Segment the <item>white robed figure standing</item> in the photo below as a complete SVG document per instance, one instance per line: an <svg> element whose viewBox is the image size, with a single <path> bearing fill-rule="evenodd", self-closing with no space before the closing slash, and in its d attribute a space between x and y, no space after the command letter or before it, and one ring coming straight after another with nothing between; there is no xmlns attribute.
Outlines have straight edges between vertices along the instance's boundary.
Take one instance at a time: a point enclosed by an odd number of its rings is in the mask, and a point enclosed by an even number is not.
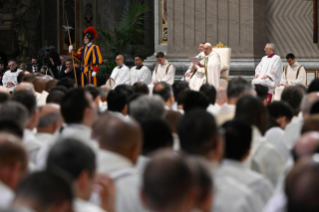
<svg viewBox="0 0 319 212"><path fill-rule="evenodd" d="M116 61L117 67L114 68L110 77L111 78L115 81L116 85L115 83L116 87L118 85L124 84L131 85L131 81L130 70L124 63L124 57L123 55L119 55L116 57Z"/></svg>
<svg viewBox="0 0 319 212"><path fill-rule="evenodd" d="M172 64L167 61L163 52L159 52L156 56L158 63L155 67L152 77L152 85L154 85L158 83L159 82L165 82L171 85L174 83L175 75L175 68Z"/></svg>
<svg viewBox="0 0 319 212"><path fill-rule="evenodd" d="M270 103L273 97L273 96L275 89L280 82L283 70L283 67L282 62L280 56L274 54L275 47L274 44L268 43L265 47L265 52L268 56L264 56L258 66L256 67L255 72L255 77L252 81L253 86L254 85L258 84L263 85L269 88L268 95L268 103Z"/></svg>
<svg viewBox="0 0 319 212"><path fill-rule="evenodd" d="M222 65L221 62L220 57L218 53L214 52L210 43L206 43L204 46L204 59L196 65L195 66L195 63L193 68L195 69L193 76L191 77L189 85L192 90L194 90L198 91L203 84L207 83L213 85L216 89L219 87L219 83L220 73L222 69Z"/></svg>
<svg viewBox="0 0 319 212"><path fill-rule="evenodd" d="M281 95L285 87L291 86L298 85L298 84L306 86L306 72L304 67L297 62L295 56L291 53L286 56L286 57L288 64L289 65L284 68L284 71L281 78L280 84L276 87L275 92L274 100L278 101L281 100Z"/></svg>

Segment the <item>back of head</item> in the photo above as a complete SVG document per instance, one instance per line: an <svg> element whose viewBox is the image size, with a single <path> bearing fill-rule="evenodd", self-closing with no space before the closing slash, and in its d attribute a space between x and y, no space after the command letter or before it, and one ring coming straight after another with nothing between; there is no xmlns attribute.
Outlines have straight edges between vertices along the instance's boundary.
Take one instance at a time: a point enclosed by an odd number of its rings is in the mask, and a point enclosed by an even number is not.
<svg viewBox="0 0 319 212"><path fill-rule="evenodd" d="M203 110L194 110L185 115L181 119L179 123L178 129L178 133L180 141L181 149L189 154L200 155L204 156L212 150L217 147L218 131L214 116Z"/></svg>
<svg viewBox="0 0 319 212"><path fill-rule="evenodd" d="M160 97L156 96L146 96L146 95L140 97L129 104L129 108L130 116L139 122L141 122L148 119L157 118L161 119L164 118L165 112L164 102Z"/></svg>
<svg viewBox="0 0 319 212"><path fill-rule="evenodd" d="M76 123L80 123L82 122L84 117L83 114L86 108L89 107L89 103L86 97L86 91L82 88L77 88L70 91L62 98L61 105L61 111L65 121L67 124Z"/></svg>
<svg viewBox="0 0 319 212"><path fill-rule="evenodd" d="M266 119L267 121L267 111L265 107L260 99L256 97L248 95L239 99L237 103L236 108L235 118L241 119L245 121L249 124L251 125L255 125L258 127L262 134L265 133L266 128L267 124Z"/></svg>
<svg viewBox="0 0 319 212"><path fill-rule="evenodd" d="M319 101L316 102L316 104L315 102L311 108L310 113L311 115L315 114L319 114Z"/></svg>
<svg viewBox="0 0 319 212"><path fill-rule="evenodd" d="M100 91L96 86L89 84L90 85L86 85L84 88L85 90L91 94L94 100L99 96L100 96Z"/></svg>
<svg viewBox="0 0 319 212"><path fill-rule="evenodd" d="M60 123L62 119L60 112L60 106L56 104L47 104L39 108L39 122L37 127L38 131L40 129L52 128L52 125ZM55 127L58 128L58 125Z"/></svg>
<svg viewBox="0 0 319 212"><path fill-rule="evenodd" d="M108 109L109 111L118 112L122 112L122 111L127 103L128 103L128 97L125 92L124 92L120 90L111 90L108 95L107 97Z"/></svg>
<svg viewBox="0 0 319 212"><path fill-rule="evenodd" d="M319 172L318 159L319 155L317 154L312 157L305 159L299 162L292 170L288 175L286 179L285 191L287 198L287 212L301 212L299 211L308 212L314 212L319 211L319 200L318 202L319 194L319 182L318 184Z"/></svg>
<svg viewBox="0 0 319 212"><path fill-rule="evenodd" d="M21 83L17 85L14 91L14 93L21 90L25 90L29 91L33 93L35 93L35 90L33 84L28 82L21 82Z"/></svg>
<svg viewBox="0 0 319 212"><path fill-rule="evenodd" d="M192 171L196 188L199 188L198 192L197 207L200 211L212 211L213 201L214 201L213 194L214 185L213 184L212 174L211 174L207 165L207 162L203 159L199 157L187 157L187 162L189 166Z"/></svg>
<svg viewBox="0 0 319 212"><path fill-rule="evenodd" d="M312 81L308 88L308 94L314 92L319 92L319 79L316 79Z"/></svg>
<svg viewBox="0 0 319 212"><path fill-rule="evenodd" d="M52 89L53 88L57 85L58 81L56 80L51 80L47 82L45 89L46 92L50 92Z"/></svg>
<svg viewBox="0 0 319 212"><path fill-rule="evenodd" d="M23 82L27 82L32 83L33 81L36 77L34 74L28 74L30 75L25 75L22 80Z"/></svg>
<svg viewBox="0 0 319 212"><path fill-rule="evenodd" d="M303 90L300 87L296 86L288 86L290 87L286 87L282 93L281 100L289 104L293 110L293 112L295 116L300 112L300 108L301 102L303 98L304 94Z"/></svg>
<svg viewBox="0 0 319 212"><path fill-rule="evenodd" d="M61 102L65 94L66 93L61 92L63 91L56 90L52 90L54 91L51 91L47 97L46 101L47 105L49 103L61 104Z"/></svg>
<svg viewBox="0 0 319 212"><path fill-rule="evenodd" d="M139 154L142 136L142 133L139 125L135 121L131 120L126 120L118 117L110 113L106 113L101 115L97 122L93 126L92 138L99 142L100 148L114 152L122 155L127 157L131 157L134 150L138 150L137 154ZM136 158L129 158L135 163L138 155L136 155Z"/></svg>
<svg viewBox="0 0 319 212"><path fill-rule="evenodd" d="M248 152L251 147L252 137L252 129L250 125L243 121L238 119L234 119L234 120L226 122L222 127L225 139L225 153L224 157L227 159L233 159L231 160L241 161L246 158L243 158L248 155Z"/></svg>
<svg viewBox="0 0 319 212"><path fill-rule="evenodd" d="M18 121L8 119L4 119L0 118L0 132L8 133L13 135L21 139L23 138L23 128L19 125ZM19 121L21 121L20 119Z"/></svg>
<svg viewBox="0 0 319 212"><path fill-rule="evenodd" d="M303 114L304 119L306 119L310 114L311 109L314 103L315 104L318 100L319 102L319 92L312 92L314 93L310 93L303 97L303 99L301 103L301 111Z"/></svg>
<svg viewBox="0 0 319 212"><path fill-rule="evenodd" d="M57 86L63 86L68 90L70 90L74 88L75 84L75 80L67 77L68 78L64 78L60 80L59 81L57 84Z"/></svg>
<svg viewBox="0 0 319 212"><path fill-rule="evenodd" d="M239 78L235 78L229 81L227 88L227 98L230 99L237 99L245 95L245 94L249 94L251 92L252 88L251 84L246 80L244 78L238 77Z"/></svg>
<svg viewBox="0 0 319 212"><path fill-rule="evenodd" d="M188 82L184 81L175 81L172 86L174 95L175 98L177 99L179 95L182 91L189 90L189 86Z"/></svg>
<svg viewBox="0 0 319 212"><path fill-rule="evenodd" d="M141 82L138 82L134 83L132 87L135 93L138 94L143 94L148 95L149 93L149 89L147 85L145 83Z"/></svg>
<svg viewBox="0 0 319 212"><path fill-rule="evenodd" d="M95 155L92 149L86 145L84 143L72 138L67 138L61 140L52 147L48 155L46 165L47 169L52 171L59 170L63 171L69 174L75 181L83 171L87 171L89 175L93 177L96 168Z"/></svg>
<svg viewBox="0 0 319 212"><path fill-rule="evenodd" d="M51 208L55 208L67 203L70 208L73 200L73 194L71 184L65 177L57 173L50 172L46 171L41 172L36 172L26 177L18 187L16 191L16 195L15 199L13 203L13 207L30 207L34 206L40 211L47 211ZM25 205L18 205L20 204L27 204Z"/></svg>
<svg viewBox="0 0 319 212"><path fill-rule="evenodd" d="M125 93L125 94L127 97L127 99L131 98L134 94L134 90L133 90L132 86L124 84L120 85L116 86L117 87L113 90L119 91Z"/></svg>
<svg viewBox="0 0 319 212"><path fill-rule="evenodd" d="M29 120L29 114L27 108L19 102L10 101L6 103L1 105L0 108L0 121L12 121L18 125L20 127L18 128L24 129L27 124Z"/></svg>
<svg viewBox="0 0 319 212"><path fill-rule="evenodd" d="M311 156L316 153L318 153L319 147L319 133L316 131L311 131L303 133L296 143L293 149L292 154L295 162L296 162L303 158Z"/></svg>
<svg viewBox="0 0 319 212"><path fill-rule="evenodd" d="M290 106L286 102L280 101L277 101L273 102L267 106L268 113L269 117L275 120L276 120L281 117L285 117L290 121L293 117L294 115L292 110Z"/></svg>
<svg viewBox="0 0 319 212"><path fill-rule="evenodd" d="M41 92L45 89L47 81L49 81L44 78L45 77L37 77L33 80L32 84L33 83L35 91L39 93L43 93Z"/></svg>
<svg viewBox="0 0 319 212"><path fill-rule="evenodd" d="M17 80L18 84L22 82L24 77L25 77L25 76L24 72L20 72L17 77Z"/></svg>
<svg viewBox="0 0 319 212"><path fill-rule="evenodd" d="M303 134L309 132L315 131L319 131L319 114L315 115L313 115L307 118L304 122L301 130L301 134Z"/></svg>
<svg viewBox="0 0 319 212"><path fill-rule="evenodd" d="M214 105L216 100L216 90L214 86L209 84L203 84L200 89L200 92L204 94L209 100L210 104Z"/></svg>
<svg viewBox="0 0 319 212"><path fill-rule="evenodd" d="M186 95L185 96L183 104L183 108L186 114L187 113L191 111L191 110L198 109L206 110L209 105L209 101L207 97L203 94L199 92L193 91L187 91Z"/></svg>
<svg viewBox="0 0 319 212"><path fill-rule="evenodd" d="M145 121L141 123L141 127L143 132L143 141L142 154L144 155L148 155L157 150L163 148L172 148L173 144L173 138L172 133L169 126L164 120L158 119L151 119Z"/></svg>
<svg viewBox="0 0 319 212"><path fill-rule="evenodd" d="M267 86L256 84L258 85L254 85L255 89L256 92L258 97L262 99L262 100L267 99L268 95L268 89L269 91L268 87L265 87Z"/></svg>
<svg viewBox="0 0 319 212"><path fill-rule="evenodd" d="M160 82L156 84L153 89L153 95L158 95L162 98L164 102L167 102L172 94L173 94L171 86L168 83L164 82Z"/></svg>
<svg viewBox="0 0 319 212"><path fill-rule="evenodd" d="M30 118L36 110L37 105L36 98L32 92L27 90L20 90L15 92L14 93L11 98L11 101L19 102L20 103L26 107L28 111L29 115Z"/></svg>
<svg viewBox="0 0 319 212"><path fill-rule="evenodd" d="M7 167L12 167L16 165L18 163L20 163L21 174L27 170L28 166L28 157L27 152L25 148L22 144L22 140L17 137L9 133L0 132L0 169L2 170ZM15 177L17 176L13 176L11 177Z"/></svg>
<svg viewBox="0 0 319 212"><path fill-rule="evenodd" d="M160 152L149 162L145 169L142 179L142 189L143 199L146 206L148 210L153 211L172 211L180 209L180 207L188 201L188 196L193 192L194 184L194 180L192 172L186 161L183 157L177 155Z"/></svg>
<svg viewBox="0 0 319 212"><path fill-rule="evenodd" d="M6 102L10 99L10 94L5 92L0 92L0 104L2 104Z"/></svg>

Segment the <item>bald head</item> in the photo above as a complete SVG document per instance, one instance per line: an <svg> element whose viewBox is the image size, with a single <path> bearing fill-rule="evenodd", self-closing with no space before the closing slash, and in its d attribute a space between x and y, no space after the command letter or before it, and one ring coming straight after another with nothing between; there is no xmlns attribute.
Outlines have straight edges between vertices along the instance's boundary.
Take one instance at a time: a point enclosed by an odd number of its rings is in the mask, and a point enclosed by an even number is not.
<svg viewBox="0 0 319 212"><path fill-rule="evenodd" d="M194 205L192 205L194 199L190 198L190 197L194 191L195 180L194 179L194 175L186 159L182 156L177 155L172 151L163 150L156 153L152 159L147 165L143 174L142 181L142 199L147 209L151 211L192 211Z"/></svg>
<svg viewBox="0 0 319 212"><path fill-rule="evenodd" d="M294 158L296 161L303 157L310 156L319 150L319 132L308 132L301 136L297 142L294 148Z"/></svg>
<svg viewBox="0 0 319 212"><path fill-rule="evenodd" d="M124 56L122 55L118 55L116 58L116 62L118 66L119 66L123 65L124 61Z"/></svg>
<svg viewBox="0 0 319 212"><path fill-rule="evenodd" d="M9 90L5 87L4 86L0 86L0 93L5 93L9 94Z"/></svg>
<svg viewBox="0 0 319 212"><path fill-rule="evenodd" d="M52 88L56 87L56 86L58 82L57 80L51 80L47 82L45 87L45 91L49 93L50 92Z"/></svg>
<svg viewBox="0 0 319 212"><path fill-rule="evenodd" d="M142 136L141 128L135 121L122 119L115 116L110 113L105 113L100 117L98 121L94 124L93 129L92 137L99 142L101 148L107 150L114 152L128 158L134 165L140 152Z"/></svg>
<svg viewBox="0 0 319 212"><path fill-rule="evenodd" d="M10 93L9 93L8 89L2 86L0 86L0 104L2 104L8 101L10 97Z"/></svg>
<svg viewBox="0 0 319 212"><path fill-rule="evenodd" d="M287 198L287 212L301 212L299 211L308 212L312 212L319 211L319 185L318 181L319 175L319 169L318 162L319 154L314 155L303 159L299 161L288 175L286 179L285 187L285 191Z"/></svg>
<svg viewBox="0 0 319 212"><path fill-rule="evenodd" d="M17 85L14 91L16 92L17 91L23 90L32 91L30 92L35 93L34 85L28 82L21 82L21 83Z"/></svg>
<svg viewBox="0 0 319 212"><path fill-rule="evenodd" d="M44 77L38 77L34 79L33 82L34 87L36 92L40 93L44 92L42 91L45 90L46 85L49 80L50 79L48 79Z"/></svg>
<svg viewBox="0 0 319 212"><path fill-rule="evenodd" d="M61 127L62 123L62 118L60 110L60 106L52 103L53 104L47 104L39 108L39 122L37 128L38 133L45 133L54 134L59 127Z"/></svg>
<svg viewBox="0 0 319 212"><path fill-rule="evenodd" d="M319 101L319 92L311 92L313 93L309 93L307 96L306 95L303 99L301 103L301 111L303 114L303 118L306 119L310 116L310 111L313 105L318 101Z"/></svg>

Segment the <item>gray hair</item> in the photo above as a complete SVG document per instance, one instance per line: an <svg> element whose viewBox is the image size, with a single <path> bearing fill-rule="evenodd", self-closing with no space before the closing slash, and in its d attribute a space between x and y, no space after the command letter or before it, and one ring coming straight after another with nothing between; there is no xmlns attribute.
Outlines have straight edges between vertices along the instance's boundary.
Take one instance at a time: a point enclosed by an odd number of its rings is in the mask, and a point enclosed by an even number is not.
<svg viewBox="0 0 319 212"><path fill-rule="evenodd" d="M272 43L268 43L266 44L270 46L270 50L271 48L274 52L275 49L275 45Z"/></svg>
<svg viewBox="0 0 319 212"><path fill-rule="evenodd" d="M16 65L17 64L15 60L10 60L9 59L8 64L11 62L12 62Z"/></svg>
<svg viewBox="0 0 319 212"><path fill-rule="evenodd" d="M61 117L61 115L57 112L54 112L47 114L39 119L38 128L45 128L59 121L60 121Z"/></svg>
<svg viewBox="0 0 319 212"><path fill-rule="evenodd" d="M14 122L19 125L23 130L25 126L26 126L29 120L29 114L28 110L25 106L20 103L11 101L5 103L0 106L0 120L9 120Z"/></svg>
<svg viewBox="0 0 319 212"><path fill-rule="evenodd" d="M144 121L148 119L156 118L163 119L165 115L165 104L161 97L157 96L149 96L145 95L140 97L132 102L129 106L130 116L139 122Z"/></svg>

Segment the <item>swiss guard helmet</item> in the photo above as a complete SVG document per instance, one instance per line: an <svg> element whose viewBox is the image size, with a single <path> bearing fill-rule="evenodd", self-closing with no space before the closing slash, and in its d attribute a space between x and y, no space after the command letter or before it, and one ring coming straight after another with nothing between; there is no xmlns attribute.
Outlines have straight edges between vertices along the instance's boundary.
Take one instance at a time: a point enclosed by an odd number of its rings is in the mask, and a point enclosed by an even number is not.
<svg viewBox="0 0 319 212"><path fill-rule="evenodd" d="M90 42L96 40L97 38L97 33L95 29L96 28L90 27L88 27L88 28L84 30L84 34L83 37L87 37L88 38Z"/></svg>

